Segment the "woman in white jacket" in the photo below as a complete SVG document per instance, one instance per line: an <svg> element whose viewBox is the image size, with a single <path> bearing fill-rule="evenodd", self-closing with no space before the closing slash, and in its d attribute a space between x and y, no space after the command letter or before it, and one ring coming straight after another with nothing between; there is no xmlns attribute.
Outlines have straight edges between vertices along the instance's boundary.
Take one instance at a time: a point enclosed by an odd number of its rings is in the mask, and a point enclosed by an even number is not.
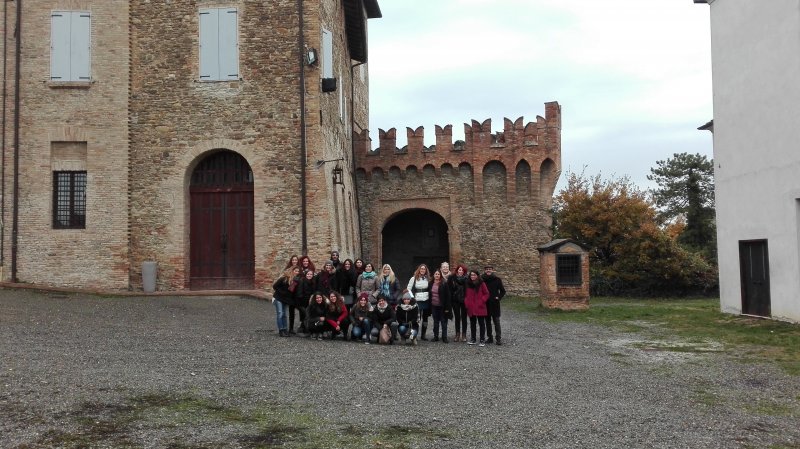
<svg viewBox="0 0 800 449"><path fill-rule="evenodd" d="M416 301L419 310L421 325L421 340L427 340L426 334L428 319L431 315L430 294L432 284L429 269L425 264L421 264L415 271L413 276L410 280L407 287L408 291L412 293Z"/></svg>

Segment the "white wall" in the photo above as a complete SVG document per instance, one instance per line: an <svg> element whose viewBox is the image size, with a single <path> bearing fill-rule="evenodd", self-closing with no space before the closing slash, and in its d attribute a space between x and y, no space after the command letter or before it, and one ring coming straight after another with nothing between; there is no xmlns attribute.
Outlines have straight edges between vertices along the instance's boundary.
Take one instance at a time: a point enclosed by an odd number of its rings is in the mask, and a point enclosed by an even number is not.
<svg viewBox="0 0 800 449"><path fill-rule="evenodd" d="M800 322L800 181L800 0L714 0L711 4L712 62L714 98L714 151L718 237L722 309L726 312L742 313L738 242L742 240L768 239L772 317Z"/></svg>

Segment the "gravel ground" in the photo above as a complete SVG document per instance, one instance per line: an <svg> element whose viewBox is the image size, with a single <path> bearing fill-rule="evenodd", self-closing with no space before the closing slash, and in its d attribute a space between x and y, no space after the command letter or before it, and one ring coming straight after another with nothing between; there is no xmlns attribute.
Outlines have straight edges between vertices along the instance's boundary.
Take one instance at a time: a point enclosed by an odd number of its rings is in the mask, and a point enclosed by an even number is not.
<svg viewBox="0 0 800 449"><path fill-rule="evenodd" d="M174 448L301 447L350 447L660 448L800 448L800 378L787 375L774 366L741 362L735 355L721 350L701 353L636 350L636 334L623 334L606 328L568 323L553 324L504 309L504 346L473 347L465 344L421 342L419 346L385 346L277 337L272 304L263 300L223 297L159 297L113 298L0 289L0 448L75 447L170 447ZM261 434L246 434L253 426L262 428ZM296 425L277 426L296 419Z"/></svg>

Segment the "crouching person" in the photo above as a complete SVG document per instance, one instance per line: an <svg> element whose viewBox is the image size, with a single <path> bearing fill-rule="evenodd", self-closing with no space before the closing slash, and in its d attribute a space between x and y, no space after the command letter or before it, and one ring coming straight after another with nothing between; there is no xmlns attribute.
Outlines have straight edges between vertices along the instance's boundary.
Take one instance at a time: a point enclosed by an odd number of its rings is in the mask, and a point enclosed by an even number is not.
<svg viewBox="0 0 800 449"><path fill-rule="evenodd" d="M348 310L344 303L343 297L337 291L331 291L328 298L328 303L326 315L326 320L332 331L331 334L331 340L335 339L337 335L342 335L346 340L349 339L348 331L350 323L348 316Z"/></svg>
<svg viewBox="0 0 800 449"><path fill-rule="evenodd" d="M388 328L391 336L389 342L391 345L396 338L398 326L393 308L389 304L385 295L379 294L376 306L372 312L372 336L378 339L380 331L384 328Z"/></svg>
<svg viewBox="0 0 800 449"><path fill-rule="evenodd" d="M306 310L306 321L305 325L308 333L311 337L321 341L323 332L329 329L329 326L326 320L327 310L327 306L325 298L321 292L315 292Z"/></svg>
<svg viewBox="0 0 800 449"><path fill-rule="evenodd" d="M369 302L369 293L363 292L359 295L358 300L351 310L349 315L352 325L352 339L356 341L363 340L366 344L370 344L371 326L371 316L374 308Z"/></svg>
<svg viewBox="0 0 800 449"><path fill-rule="evenodd" d="M417 345L417 336L419 332L419 308L413 295L406 290L403 294L401 302L398 306L396 312L396 318L398 325L398 333L400 337L404 341L408 339L413 345Z"/></svg>

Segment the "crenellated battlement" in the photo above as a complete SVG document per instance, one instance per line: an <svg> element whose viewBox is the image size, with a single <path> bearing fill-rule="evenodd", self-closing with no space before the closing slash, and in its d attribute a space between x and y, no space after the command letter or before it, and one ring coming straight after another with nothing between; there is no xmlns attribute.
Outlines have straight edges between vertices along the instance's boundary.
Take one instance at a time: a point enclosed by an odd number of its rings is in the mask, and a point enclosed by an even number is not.
<svg viewBox="0 0 800 449"><path fill-rule="evenodd" d="M455 167L466 163L473 167L482 167L492 161L498 161L511 170L524 159L536 172L545 161L550 160L560 172L560 158L561 108L557 102L545 103L545 117L537 116L536 121L524 124L523 116L514 121L504 118L504 129L493 134L491 118L479 123L476 119L464 124L465 137L463 141L453 141L453 125L435 126L435 144L428 147L424 145L424 127L406 128L408 145L397 148L397 128L386 130L378 129L378 147L374 149L367 129L354 136L356 143L356 168L367 176L380 172L386 173L393 167L405 170L412 167L420 168L431 164L438 172L445 163Z"/></svg>

